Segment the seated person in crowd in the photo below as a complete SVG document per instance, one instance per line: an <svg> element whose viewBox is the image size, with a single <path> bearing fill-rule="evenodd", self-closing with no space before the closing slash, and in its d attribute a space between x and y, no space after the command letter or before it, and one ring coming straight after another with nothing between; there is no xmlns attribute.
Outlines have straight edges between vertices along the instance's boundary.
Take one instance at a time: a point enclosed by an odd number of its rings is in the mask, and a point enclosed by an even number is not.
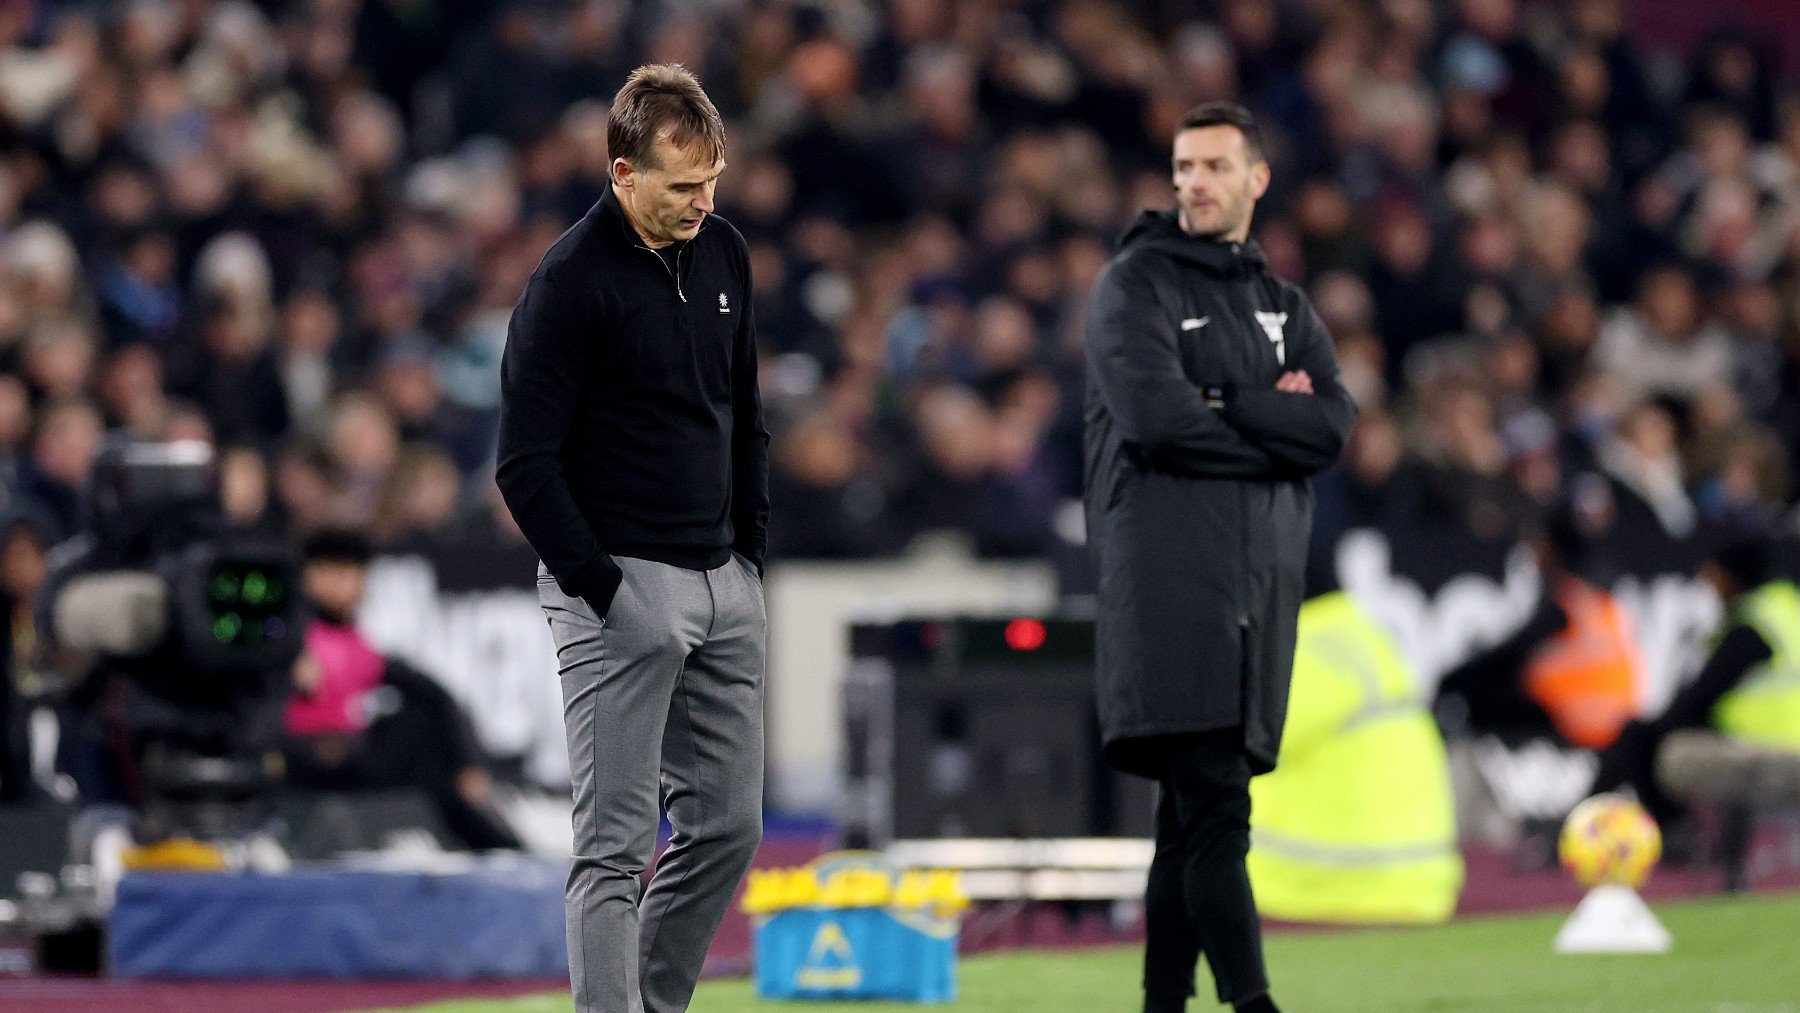
<svg viewBox="0 0 1800 1013"><path fill-rule="evenodd" d="M1247 864L1259 910L1267 917L1298 922L1365 924L1435 923L1449 919L1457 904L1465 868L1457 848L1455 806L1444 740L1417 692L1413 674L1392 638L1318 566L1309 572L1309 597L1300 608L1290 701L1276 770L1251 781L1252 846Z"/></svg>
<svg viewBox="0 0 1800 1013"><path fill-rule="evenodd" d="M289 782L302 788L341 791L411 788L429 794L448 829L473 850L521 847L517 837L492 806L491 784L466 715L449 693L429 677L398 660L380 656L355 629L354 613L363 596L372 548L367 538L355 532L327 529L305 541L304 589L316 616L305 632L305 648L295 666L296 695L289 701L285 719Z"/></svg>

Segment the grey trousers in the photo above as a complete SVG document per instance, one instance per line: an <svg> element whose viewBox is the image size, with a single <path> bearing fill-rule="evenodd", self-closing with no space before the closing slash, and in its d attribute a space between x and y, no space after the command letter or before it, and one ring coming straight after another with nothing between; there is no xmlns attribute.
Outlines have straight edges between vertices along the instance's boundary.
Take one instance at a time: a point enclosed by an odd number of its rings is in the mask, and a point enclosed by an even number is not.
<svg viewBox="0 0 1800 1013"><path fill-rule="evenodd" d="M749 563L736 555L723 566L704 572L628 557L615 557L625 576L603 622L584 601L566 595L540 567L539 596L557 647L574 797L574 853L566 893L567 936L574 1004L582 1013L673 1013L687 1009L713 936L760 842L764 748L762 689L765 653L765 614L760 581ZM640 875L652 863L660 807L668 814L674 835L646 890L640 891Z"/></svg>

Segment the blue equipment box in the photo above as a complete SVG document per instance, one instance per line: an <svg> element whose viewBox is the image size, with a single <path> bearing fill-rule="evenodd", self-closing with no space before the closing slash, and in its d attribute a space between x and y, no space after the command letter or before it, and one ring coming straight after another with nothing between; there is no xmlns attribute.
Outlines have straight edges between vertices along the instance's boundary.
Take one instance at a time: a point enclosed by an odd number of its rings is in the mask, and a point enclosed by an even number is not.
<svg viewBox="0 0 1800 1013"><path fill-rule="evenodd" d="M956 997L955 969L960 918L909 909L867 907L859 908L794 908L757 919L755 930L755 983L757 996L767 999L880 999L925 1003L948 1003Z"/></svg>

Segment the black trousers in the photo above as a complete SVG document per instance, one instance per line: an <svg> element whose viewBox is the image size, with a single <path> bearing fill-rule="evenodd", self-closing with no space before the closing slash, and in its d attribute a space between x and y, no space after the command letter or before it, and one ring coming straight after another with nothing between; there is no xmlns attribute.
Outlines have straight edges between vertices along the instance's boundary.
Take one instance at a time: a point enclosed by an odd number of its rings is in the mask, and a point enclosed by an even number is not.
<svg viewBox="0 0 1800 1013"><path fill-rule="evenodd" d="M1169 739L1166 745L1166 772L1161 781L1155 848L1146 895L1146 950L1144 987L1153 1007L1177 1008L1193 994L1197 958L1204 953L1214 976L1218 998L1223 1003L1240 1002L1268 991L1259 923L1245 862L1249 846L1250 768L1241 729L1235 728Z"/></svg>

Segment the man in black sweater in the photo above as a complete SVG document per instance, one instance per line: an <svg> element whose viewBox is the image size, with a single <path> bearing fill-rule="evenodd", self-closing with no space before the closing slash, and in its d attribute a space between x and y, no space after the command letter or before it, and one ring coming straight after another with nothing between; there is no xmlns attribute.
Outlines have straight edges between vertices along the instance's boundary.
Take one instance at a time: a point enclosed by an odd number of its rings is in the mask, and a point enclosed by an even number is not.
<svg viewBox="0 0 1800 1013"><path fill-rule="evenodd" d="M635 70L613 101L609 126L611 186L592 210L551 246L515 308L502 365L503 396L497 481L508 506L541 561L538 590L558 650L574 791L574 857L566 898L571 980L578 1009L608 1013L661 1013L686 1009L713 935L760 840L763 755L762 695L766 635L761 576L768 508L767 441L757 387L751 277L745 241L729 223L713 214L715 186L725 167L723 122L696 80L678 65ZM646 891L638 879L653 857L660 803L674 835Z"/></svg>

